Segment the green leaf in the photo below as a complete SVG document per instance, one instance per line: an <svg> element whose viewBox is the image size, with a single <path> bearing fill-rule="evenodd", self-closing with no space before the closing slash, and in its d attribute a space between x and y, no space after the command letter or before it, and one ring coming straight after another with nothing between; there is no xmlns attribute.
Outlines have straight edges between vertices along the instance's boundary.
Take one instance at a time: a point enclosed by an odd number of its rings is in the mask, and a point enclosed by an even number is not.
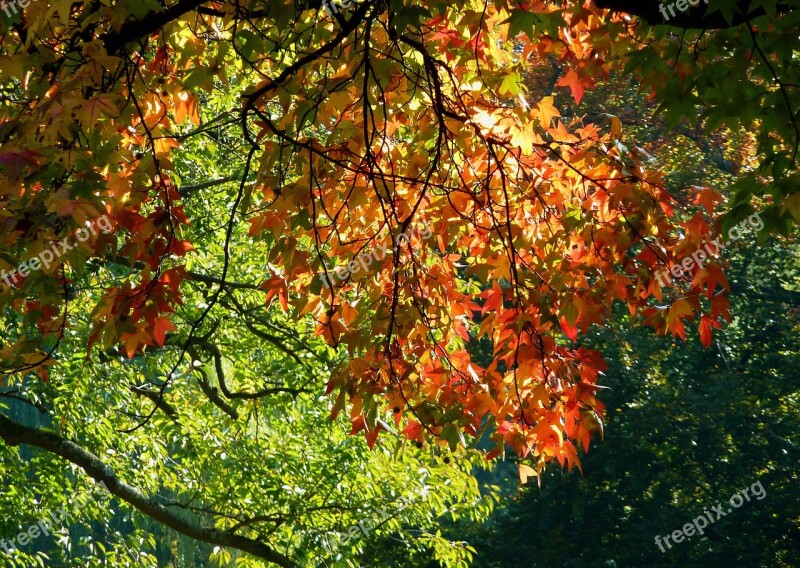
<svg viewBox="0 0 800 568"><path fill-rule="evenodd" d="M502 23L509 23L508 36L509 40L513 40L520 33L525 33L532 41L534 38L535 28L539 17L529 10L516 9L512 11L510 17Z"/></svg>

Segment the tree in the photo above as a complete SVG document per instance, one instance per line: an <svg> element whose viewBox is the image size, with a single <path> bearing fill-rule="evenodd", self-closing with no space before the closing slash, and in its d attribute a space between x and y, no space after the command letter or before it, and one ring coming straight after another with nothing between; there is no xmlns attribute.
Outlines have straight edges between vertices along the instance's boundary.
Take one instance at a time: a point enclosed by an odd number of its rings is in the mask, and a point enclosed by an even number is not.
<svg viewBox="0 0 800 568"><path fill-rule="evenodd" d="M666 23L628 2L428 3L426 8L397 0L337 4L298 2L85 2L11 4L2 35L4 105L0 120L3 269L3 364L9 393L41 407L56 431L47 433L2 416L0 435L9 445L29 444L66 459L109 487L114 495L167 526L211 544L234 547L282 566L293 561L270 546L280 525L303 527L302 516L240 518L241 510L209 512L221 529L203 528L136 490L135 451L176 458L187 432L157 445L176 423L239 425L244 441L257 434L258 414L301 400L310 406L323 384L333 399L333 418L346 409L354 433L363 433L371 447L380 434L399 429L408 441L448 446L451 452L488 432L496 457L508 445L529 463L520 470L523 477L538 475L549 461L575 466L604 413L597 380L605 365L600 354L577 343L593 324L604 325L618 302L662 333L685 337L687 321L696 317L706 346L729 313L721 261L687 268L691 277L666 291L656 269L677 266L700 245L759 209L769 228L787 234L799 216L797 185L796 33L797 1L737 3L715 1ZM522 76L555 60L567 67L555 85L569 89L577 102L599 77L618 67L637 72L673 125L700 112L709 132L725 124L753 125L760 160L726 201L713 187L672 196L642 153L621 144L622 121L613 115L595 123L561 116L551 92L527 92ZM486 337L492 342L492 361L478 365L466 347L469 341ZM93 393L100 383L107 412L97 402L71 407L72 395ZM111 370L102 382L80 377L82 367ZM126 459L105 458L123 431ZM193 489L175 482L170 487L185 508ZM107 425L96 432L83 422L99 416ZM227 494L220 483L203 498Z"/></svg>
<svg viewBox="0 0 800 568"><path fill-rule="evenodd" d="M758 243L754 231L724 250L730 266L732 321L709 351L696 342L682 343L638 326L623 312L610 325L590 331L586 343L603 352L609 368L604 379L603 401L608 406L602 443L597 439L584 462L583 477L548 471L537 486L527 486L481 525L461 521L444 533L469 541L476 549L474 567L584 566L791 566L800 542L794 522L800 503L796 494L798 437L791 425L797 422L800 375L795 371L798 348L798 252L796 236L784 242ZM682 127L666 138L663 124L649 116L655 107L615 80L601 84L582 103L583 112L596 113L598 108L621 116L628 127L628 139L652 141L643 147L665 172L670 188L680 188L686 179L705 179L724 187L737 177L726 162L748 148L747 139L728 132L722 161L700 132ZM658 545L654 539L670 533L758 482L767 495L753 498L680 544ZM746 142L741 148L729 144L737 140ZM401 562L395 566L422 565Z"/></svg>

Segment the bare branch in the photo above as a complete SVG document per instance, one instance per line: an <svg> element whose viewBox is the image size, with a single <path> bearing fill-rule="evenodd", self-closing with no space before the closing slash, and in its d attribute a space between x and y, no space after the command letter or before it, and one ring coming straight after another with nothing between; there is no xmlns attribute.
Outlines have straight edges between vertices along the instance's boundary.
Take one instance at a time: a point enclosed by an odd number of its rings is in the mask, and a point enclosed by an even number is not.
<svg viewBox="0 0 800 568"><path fill-rule="evenodd" d="M254 392L234 392L230 391L227 385L222 364L222 354L217 346L207 341L195 339L194 344L201 347L212 355L220 389L226 398L233 399L251 400L274 394L285 393L291 394L295 396L303 392L312 392L307 389L284 387L270 387Z"/></svg>

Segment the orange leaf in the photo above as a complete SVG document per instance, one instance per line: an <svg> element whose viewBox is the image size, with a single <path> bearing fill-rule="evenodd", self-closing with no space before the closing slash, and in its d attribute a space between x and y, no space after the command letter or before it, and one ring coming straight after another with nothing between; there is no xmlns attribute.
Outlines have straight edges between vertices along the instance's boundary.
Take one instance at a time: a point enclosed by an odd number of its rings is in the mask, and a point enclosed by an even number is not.
<svg viewBox="0 0 800 568"><path fill-rule="evenodd" d="M576 102L579 104L584 94L584 87L580 77L574 69L570 68L565 75L558 81L557 86L567 86L569 87Z"/></svg>

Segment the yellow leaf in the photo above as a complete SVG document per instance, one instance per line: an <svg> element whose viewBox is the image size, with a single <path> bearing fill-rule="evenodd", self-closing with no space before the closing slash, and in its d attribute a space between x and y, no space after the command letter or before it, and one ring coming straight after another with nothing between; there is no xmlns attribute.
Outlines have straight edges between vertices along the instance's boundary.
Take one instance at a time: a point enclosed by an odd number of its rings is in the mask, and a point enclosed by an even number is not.
<svg viewBox="0 0 800 568"><path fill-rule="evenodd" d="M527 482L529 477L538 477L536 470L529 466L524 464L519 464L519 473L521 484L525 485Z"/></svg>
<svg viewBox="0 0 800 568"><path fill-rule="evenodd" d="M82 127L89 130L95 129L100 118L104 116L114 116L119 113L112 101L112 96L107 94L103 94L88 100L76 114L81 123Z"/></svg>
<svg viewBox="0 0 800 568"><path fill-rule="evenodd" d="M611 116L610 121L611 119L611 128L610 137L613 139L617 139L622 129L622 123L620 119L616 116Z"/></svg>
<svg viewBox="0 0 800 568"><path fill-rule="evenodd" d="M545 129L550 127L553 118L560 117L559 111L553 106L554 98L553 96L546 96L536 106L536 110L532 110L531 113L534 118L538 116L541 127Z"/></svg>

